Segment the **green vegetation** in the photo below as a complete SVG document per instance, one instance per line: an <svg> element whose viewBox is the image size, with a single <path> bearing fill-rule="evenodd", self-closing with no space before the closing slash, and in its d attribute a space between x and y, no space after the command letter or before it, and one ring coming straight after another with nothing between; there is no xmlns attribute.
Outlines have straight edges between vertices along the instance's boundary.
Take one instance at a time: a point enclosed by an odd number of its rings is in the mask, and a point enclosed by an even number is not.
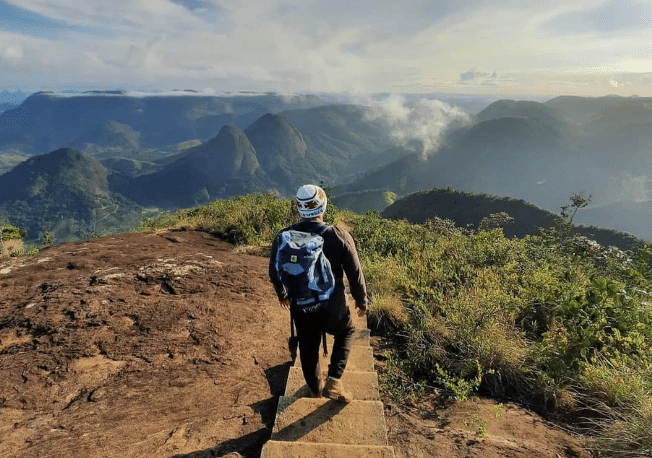
<svg viewBox="0 0 652 458"><path fill-rule="evenodd" d="M269 244L277 231L290 224L297 221L298 215L293 202L289 200L281 200L270 194L249 194L225 200L217 200L211 203L194 208L177 210L176 212L163 214L151 219L144 219L141 224L141 229L150 230L173 228L185 230L201 230L209 232L229 242L242 245L262 245Z"/></svg>
<svg viewBox="0 0 652 458"><path fill-rule="evenodd" d="M5 241L22 239L23 235L18 227L11 225L8 220L5 219L4 221L0 221L0 243Z"/></svg>
<svg viewBox="0 0 652 458"><path fill-rule="evenodd" d="M456 226L484 230L492 228L502 227L505 235L509 238L539 234L539 228L557 227L565 232L567 236L577 234L587 236L605 246L615 246L623 250L633 250L645 243L642 239L624 232L592 226L578 226L574 224L574 219L578 211L585 210L591 200L591 196L586 197L581 193L571 195L569 204L562 206L560 214L550 212L523 200L480 193L474 193L451 189L434 188L430 190L413 193L398 200L380 213L383 217L395 219L406 219L411 222L420 224L435 217L453 220ZM346 200L342 200L343 204L355 210Z"/></svg>
<svg viewBox="0 0 652 458"><path fill-rule="evenodd" d="M38 249L32 245L25 245L23 239L26 234L17 227L13 225L5 218L4 220L0 220L0 257L7 256L15 257L38 252Z"/></svg>
<svg viewBox="0 0 652 458"><path fill-rule="evenodd" d="M383 219L374 211L362 216L330 207L329 221L346 223L356 240L368 282L371 299L370 325L393 341L393 350L385 355L386 363L380 372L385 393L407 403L430 391L462 400L474 394L488 395L501 400L516 401L592 436L591 445L604 456L649 456L652 452L652 342L652 274L648 268L651 251L646 245L633 253L603 248L585 237L568 234L558 227L519 239L507 239L501 228L473 231L456 228L451 221L433 219L420 224ZM276 231L297 219L292 202L267 195L248 195L178 212L143 222L143 227L153 229L170 227L203 229L237 244L268 246Z"/></svg>

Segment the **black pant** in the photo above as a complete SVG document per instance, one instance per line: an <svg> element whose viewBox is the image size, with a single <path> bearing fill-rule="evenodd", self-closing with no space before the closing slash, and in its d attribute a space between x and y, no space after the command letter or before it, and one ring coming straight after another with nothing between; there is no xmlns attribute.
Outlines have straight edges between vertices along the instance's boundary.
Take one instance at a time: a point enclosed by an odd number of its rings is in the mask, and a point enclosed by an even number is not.
<svg viewBox="0 0 652 458"><path fill-rule="evenodd" d="M307 384L313 393L319 393L321 374L319 359L319 350L323 331L334 336L334 341L331 353L331 360L327 376L340 379L345 369L352 344L355 329L348 306L343 313L339 310L327 309L310 314L295 313L294 316L298 340L303 374Z"/></svg>

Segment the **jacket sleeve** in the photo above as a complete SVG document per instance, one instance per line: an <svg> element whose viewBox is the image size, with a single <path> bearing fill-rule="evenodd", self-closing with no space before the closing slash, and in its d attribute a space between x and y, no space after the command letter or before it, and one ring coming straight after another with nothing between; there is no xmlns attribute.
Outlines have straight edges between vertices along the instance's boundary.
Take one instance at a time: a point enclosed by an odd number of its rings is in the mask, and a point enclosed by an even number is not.
<svg viewBox="0 0 652 458"><path fill-rule="evenodd" d="M356 307L366 307L368 303L366 284L360 261L354 241L351 235L346 230L339 230L338 234L344 245L344 253L342 261L343 268L349 282L351 293L356 303Z"/></svg>
<svg viewBox="0 0 652 458"><path fill-rule="evenodd" d="M278 233L274 239L272 245L270 253L269 268L269 276L279 300L280 302L288 298L287 294L284 286L280 280L280 276L276 267L276 256L278 248L279 242L279 238Z"/></svg>

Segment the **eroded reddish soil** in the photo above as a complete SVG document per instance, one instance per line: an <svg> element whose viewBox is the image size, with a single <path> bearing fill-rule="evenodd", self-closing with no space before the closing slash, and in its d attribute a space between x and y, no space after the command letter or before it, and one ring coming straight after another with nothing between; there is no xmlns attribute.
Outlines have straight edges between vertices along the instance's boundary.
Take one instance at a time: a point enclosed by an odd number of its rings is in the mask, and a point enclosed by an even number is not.
<svg viewBox="0 0 652 458"><path fill-rule="evenodd" d="M266 258L241 254L205 233L186 232L159 234L127 234L50 248L32 257L0 260L0 457L123 457L222 456L235 451L247 456L257 456L263 442L269 438L278 396L283 391L290 359L286 344L289 326L285 311L278 306L266 276Z"/></svg>
<svg viewBox="0 0 652 458"><path fill-rule="evenodd" d="M290 325L287 312L278 305L267 277L267 258L245 254L201 231L127 234L53 247L26 258L0 258L0 457L257 457L273 426L278 397L283 391L291 362L286 343ZM477 401L445 408L425 401L414 407L388 404L386 410L390 444L395 446L397 457L547 457L582 456L578 441L522 409Z"/></svg>

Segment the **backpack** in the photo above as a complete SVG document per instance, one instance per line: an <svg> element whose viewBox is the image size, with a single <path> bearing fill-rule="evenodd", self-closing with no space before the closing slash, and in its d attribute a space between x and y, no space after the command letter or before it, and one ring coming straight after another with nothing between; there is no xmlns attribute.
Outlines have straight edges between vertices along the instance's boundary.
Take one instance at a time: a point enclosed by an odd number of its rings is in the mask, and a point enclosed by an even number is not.
<svg viewBox="0 0 652 458"><path fill-rule="evenodd" d="M321 236L329 227L324 225L318 234L289 229L280 233L280 241L276 256L276 268L280 280L285 287L291 304L294 311L300 313L314 313L327 305L335 285L335 281L330 264L323 252L323 246L324 240Z"/></svg>

